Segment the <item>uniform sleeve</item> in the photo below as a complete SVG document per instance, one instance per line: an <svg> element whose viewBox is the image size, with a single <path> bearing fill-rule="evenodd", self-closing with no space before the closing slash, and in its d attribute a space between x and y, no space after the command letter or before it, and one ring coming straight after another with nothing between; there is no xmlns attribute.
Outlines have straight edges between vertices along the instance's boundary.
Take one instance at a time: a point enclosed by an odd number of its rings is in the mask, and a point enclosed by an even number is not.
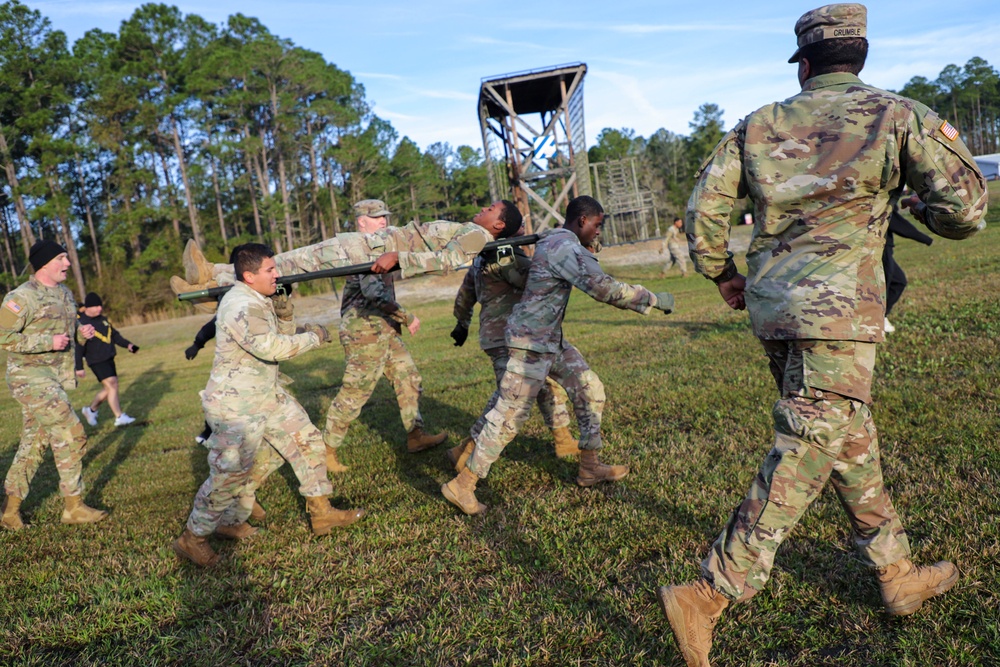
<svg viewBox="0 0 1000 667"><path fill-rule="evenodd" d="M581 246L567 244L555 250L554 255L550 257L550 265L559 277L567 281L596 300L623 309L632 310L647 315L655 302L652 293L642 286L624 283L603 272L596 257Z"/></svg>
<svg viewBox="0 0 1000 667"><path fill-rule="evenodd" d="M292 358L301 353L320 346L319 337L313 333L287 335L279 333L272 325L270 316L260 304L250 303L246 309L238 312L217 323L217 326L225 327L239 346L254 356L265 361L280 361Z"/></svg>
<svg viewBox="0 0 1000 667"><path fill-rule="evenodd" d="M468 329L470 328L477 299L475 288L475 272L477 268L473 267L466 274L456 295L453 308L453 314L458 323Z"/></svg>
<svg viewBox="0 0 1000 667"><path fill-rule="evenodd" d="M912 115L903 157L907 183L919 197L923 205L918 211L931 231L945 238L964 239L984 228L988 197L985 180L968 150L955 129L928 109L921 120L919 110Z"/></svg>
<svg viewBox="0 0 1000 667"><path fill-rule="evenodd" d="M399 266L403 278L408 278L422 273L455 269L472 261L475 257L492 238L486 230L474 224L466 224L461 227L448 243L439 250L435 251L415 252L399 252Z"/></svg>
<svg viewBox="0 0 1000 667"><path fill-rule="evenodd" d="M109 321L109 328L112 332L112 341L120 347L126 348L133 343L123 337L117 329L112 327L111 323Z"/></svg>
<svg viewBox="0 0 1000 667"><path fill-rule="evenodd" d="M415 317L400 305L395 300L393 291L381 275L362 275L359 282L362 294L366 299L389 317L402 324L409 325Z"/></svg>
<svg viewBox="0 0 1000 667"><path fill-rule="evenodd" d="M47 334L26 334L22 333L32 315L32 310L27 298L20 294L8 294L0 307L0 348L10 352L26 354L49 352L52 348L52 336Z"/></svg>
<svg viewBox="0 0 1000 667"><path fill-rule="evenodd" d="M697 271L708 278L715 279L735 270L732 253L728 248L730 233L730 214L734 207L736 200L746 195L747 190L743 171L741 143L742 123L724 137L698 173L696 184L687 205L685 226L690 256Z"/></svg>
<svg viewBox="0 0 1000 667"><path fill-rule="evenodd" d="M216 334L216 318L214 317L199 329L194 340L194 344L198 349L202 349L209 341L215 338Z"/></svg>
<svg viewBox="0 0 1000 667"><path fill-rule="evenodd" d="M79 371L84 369L85 343L80 343L78 339L74 345L75 366L75 370Z"/></svg>

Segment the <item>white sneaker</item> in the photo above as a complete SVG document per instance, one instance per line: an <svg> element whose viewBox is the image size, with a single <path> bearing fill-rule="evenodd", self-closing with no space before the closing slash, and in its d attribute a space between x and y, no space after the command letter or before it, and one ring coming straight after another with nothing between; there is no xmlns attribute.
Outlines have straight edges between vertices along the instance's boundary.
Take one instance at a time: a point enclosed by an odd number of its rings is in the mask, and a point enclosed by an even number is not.
<svg viewBox="0 0 1000 667"><path fill-rule="evenodd" d="M889 318L884 318L884 331L886 334L895 332L895 328L888 319Z"/></svg>
<svg viewBox="0 0 1000 667"><path fill-rule="evenodd" d="M208 440L201 435L199 435L195 437L195 440L197 444L203 444Z"/></svg>
<svg viewBox="0 0 1000 667"><path fill-rule="evenodd" d="M115 426L122 426L130 424L136 420L125 413L122 413L115 421Z"/></svg>
<svg viewBox="0 0 1000 667"><path fill-rule="evenodd" d="M92 426L97 426L98 423L97 418L97 411L91 410L89 406L84 406L81 411L88 424Z"/></svg>

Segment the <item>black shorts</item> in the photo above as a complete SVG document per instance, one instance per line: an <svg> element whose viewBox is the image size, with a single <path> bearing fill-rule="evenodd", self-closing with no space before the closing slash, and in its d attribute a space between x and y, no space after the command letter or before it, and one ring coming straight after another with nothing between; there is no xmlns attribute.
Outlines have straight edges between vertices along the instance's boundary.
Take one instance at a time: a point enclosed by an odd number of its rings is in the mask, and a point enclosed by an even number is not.
<svg viewBox="0 0 1000 667"><path fill-rule="evenodd" d="M98 380L99 381L103 381L104 379L118 376L114 359L113 358L106 361L91 365L90 368Z"/></svg>

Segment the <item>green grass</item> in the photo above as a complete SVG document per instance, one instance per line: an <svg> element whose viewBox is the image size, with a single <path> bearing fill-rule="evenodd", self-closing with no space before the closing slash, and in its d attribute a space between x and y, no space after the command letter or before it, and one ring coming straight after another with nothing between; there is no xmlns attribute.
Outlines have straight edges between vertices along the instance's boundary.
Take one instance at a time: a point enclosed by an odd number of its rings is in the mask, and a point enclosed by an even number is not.
<svg viewBox="0 0 1000 667"><path fill-rule="evenodd" d="M49 454L24 505L32 529L0 536L0 665L681 665L655 597L656 586L690 580L728 513L741 499L770 444L770 408L776 392L744 314L728 311L709 282L699 278L656 280L657 266L614 269L618 277L677 294L677 314L644 318L573 296L565 330L608 387L605 459L631 464L634 472L619 484L584 490L574 485L575 462L555 460L550 439L536 413L477 493L491 509L482 517L463 517L440 496L438 487L452 476L441 450L408 456L393 396L384 381L350 434L341 458L352 470L333 479L335 504L368 508L364 521L322 539L311 536L295 480L285 467L259 494L269 513L265 530L247 543L215 543L226 558L208 573L178 562L170 547L207 472L204 449L192 441L203 424L197 392L205 386L212 347L191 363L182 356L197 326L188 320L127 333L143 350L119 359L124 408L140 422L116 431L107 419L92 429L85 469L88 503L111 510L111 518L96 526L63 527L57 477ZM717 628L713 658L716 665L992 665L1000 662L1000 500L998 377L1000 326L1000 216L993 214L993 226L966 243L937 239L931 249L901 240L895 254L911 280L893 319L898 331L881 347L874 394L886 476L919 562L953 559L963 572L955 589L904 621L885 618L874 579L853 554L847 523L834 494L826 492L779 551L771 584L748 604L730 607ZM414 306L425 325L417 338L407 339L424 377L423 412L430 428L447 430L453 443L463 436L492 390L492 373L472 334L464 349L451 346L449 303ZM343 351L335 343L284 365L294 391L318 424L343 375ZM8 470L18 438L21 414L7 391L0 394L0 470ZM97 388L90 376L71 397L79 408Z"/></svg>

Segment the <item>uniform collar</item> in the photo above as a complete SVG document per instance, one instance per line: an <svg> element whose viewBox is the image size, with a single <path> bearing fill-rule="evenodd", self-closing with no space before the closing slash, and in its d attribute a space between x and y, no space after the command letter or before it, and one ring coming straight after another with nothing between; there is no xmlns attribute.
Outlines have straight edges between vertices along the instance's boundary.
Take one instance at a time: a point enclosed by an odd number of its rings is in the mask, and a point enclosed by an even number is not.
<svg viewBox="0 0 1000 667"><path fill-rule="evenodd" d="M256 291L251 288L242 281L236 281L234 285L234 289L239 289L243 291L247 294L258 299L262 303L266 302L267 298L268 298Z"/></svg>
<svg viewBox="0 0 1000 667"><path fill-rule="evenodd" d="M845 72L836 72L818 75L807 80L803 88L803 92L844 84L861 84L863 83L858 76Z"/></svg>

